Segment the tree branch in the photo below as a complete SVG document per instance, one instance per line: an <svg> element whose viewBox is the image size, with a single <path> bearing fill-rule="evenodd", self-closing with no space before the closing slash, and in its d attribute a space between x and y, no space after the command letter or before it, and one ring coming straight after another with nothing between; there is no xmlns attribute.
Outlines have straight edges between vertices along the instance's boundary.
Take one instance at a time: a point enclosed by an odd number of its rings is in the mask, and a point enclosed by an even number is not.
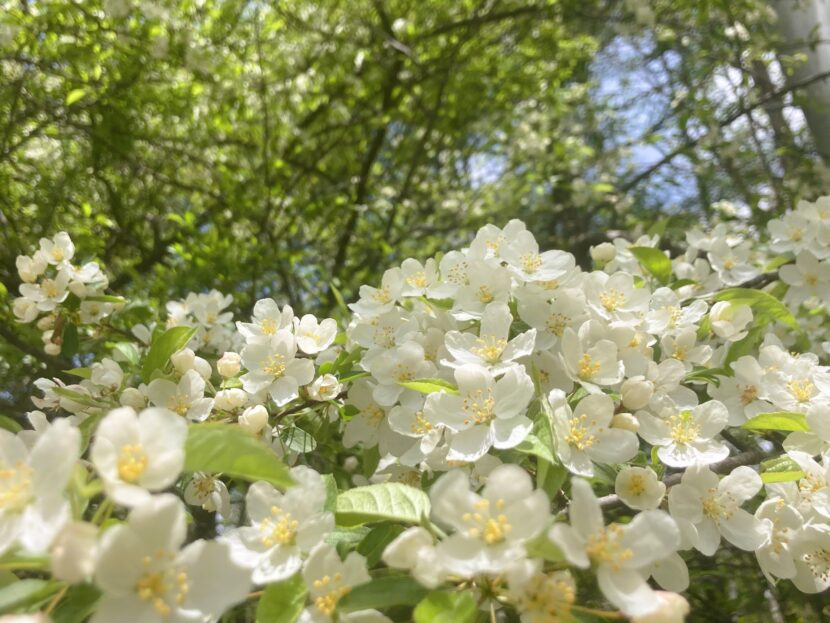
<svg viewBox="0 0 830 623"><path fill-rule="evenodd" d="M721 120L717 125L722 128L728 126L743 116L760 107L764 106L790 92L830 78L830 70L813 76L762 97L752 103L741 106L738 110ZM642 171L620 187L620 192L627 192L649 177L659 169L673 160L684 152L696 146L705 134L700 137L686 141L665 155L659 160Z"/></svg>

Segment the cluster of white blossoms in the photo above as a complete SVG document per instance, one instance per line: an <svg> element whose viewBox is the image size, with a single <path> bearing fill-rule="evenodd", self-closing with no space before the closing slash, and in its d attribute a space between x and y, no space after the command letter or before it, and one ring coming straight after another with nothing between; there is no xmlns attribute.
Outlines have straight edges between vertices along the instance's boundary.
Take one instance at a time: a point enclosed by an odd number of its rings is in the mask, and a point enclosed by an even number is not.
<svg viewBox="0 0 830 623"><path fill-rule="evenodd" d="M543 251L521 221L481 228L469 246L422 262L411 258L385 272L378 286L363 285L341 321L301 315L269 298L257 301L250 319L233 323L232 298L211 290L166 304L167 317L136 320L123 300L104 292L108 280L95 263L73 267L74 246L65 232L41 241L40 251L17 260L22 284L13 310L21 322L39 322L49 353L71 360L77 382L39 378L28 430L0 430L0 563L38 585L29 601L16 597L21 612L59 613L63 603L85 601L94 622L216 620L221 614L305 622L384 622L449 608L460 622L510 609L525 623L567 621L581 612L656 622L682 621L690 608L681 594L690 586L689 557L712 556L723 546L753 552L769 582L788 581L812 594L830 588L830 368L822 364L830 352L830 197L772 220L764 231L745 230L733 223L687 233L688 251L674 258L659 250L656 236L592 247L593 271L584 270L564 251Z"/></svg>
<svg viewBox="0 0 830 623"><path fill-rule="evenodd" d="M14 300L13 313L20 322L27 323L36 322L41 331L45 351L53 356L61 352L61 327L57 326L57 320L62 317L54 312L61 306L69 307L75 310L83 324L95 324L110 315L119 302L119 298L103 295L109 281L96 262L89 262L79 266L72 263L76 248L67 233L61 231L51 239L45 238L40 239L40 248L31 256L18 256L15 263L22 283L19 289L21 296Z"/></svg>

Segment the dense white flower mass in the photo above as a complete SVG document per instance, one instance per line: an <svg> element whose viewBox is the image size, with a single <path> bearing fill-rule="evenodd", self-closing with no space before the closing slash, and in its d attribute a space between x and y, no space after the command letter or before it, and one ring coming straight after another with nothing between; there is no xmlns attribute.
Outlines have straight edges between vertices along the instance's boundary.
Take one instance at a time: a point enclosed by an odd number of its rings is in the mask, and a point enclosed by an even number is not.
<svg viewBox="0 0 830 623"><path fill-rule="evenodd" d="M85 600L93 621L205 621L236 617L320 623L410 620L417 611L537 623L572 620L581 613L644 622L682 621L690 609L681 593L697 581L690 560L730 547L755 553L761 577L813 594L830 588L830 322L830 198L822 198L755 229L733 222L687 232L685 252L672 258L654 235L603 243L592 249L593 271L562 250L544 251L521 221L482 227L468 245L434 258L405 259L331 319L297 314L268 288L248 318L233 320L234 297L210 289L165 304L163 315L130 315L129 302L107 291L108 277L64 232L42 240L32 255L16 258L21 284L12 309L18 321L38 326L46 352L72 362L65 376L35 380L26 430L4 417L0 431L0 551L5 569L24 572L54 592L19 607L19 613L52 612L66 599Z"/></svg>

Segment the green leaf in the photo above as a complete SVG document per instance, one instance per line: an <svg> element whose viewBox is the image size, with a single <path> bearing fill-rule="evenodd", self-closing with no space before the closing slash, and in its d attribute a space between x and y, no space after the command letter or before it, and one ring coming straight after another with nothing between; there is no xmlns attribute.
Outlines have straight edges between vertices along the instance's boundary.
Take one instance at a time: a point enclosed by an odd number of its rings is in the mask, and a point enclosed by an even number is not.
<svg viewBox="0 0 830 623"><path fill-rule="evenodd" d="M629 247L629 251L634 255L642 266L662 284L667 284L671 278L672 270L671 259L658 249L649 247Z"/></svg>
<svg viewBox="0 0 830 623"><path fill-rule="evenodd" d="M66 97L65 103L68 107L77 102L85 97L87 92L85 88L77 88L79 89L74 89L69 92Z"/></svg>
<svg viewBox="0 0 830 623"><path fill-rule="evenodd" d="M446 392L452 394L458 394L458 389L452 384L442 379L434 378L427 378L412 381L398 382L400 386L425 394L429 394L437 392Z"/></svg>
<svg viewBox="0 0 830 623"><path fill-rule="evenodd" d="M732 375L730 364L747 355L751 355L755 353L766 331L764 325L760 324L751 328L748 332L746 337L731 345L723 362L723 369L730 371L728 376Z"/></svg>
<svg viewBox="0 0 830 623"><path fill-rule="evenodd" d="M368 567L372 569L380 560L383 552L388 544L392 542L395 538L403 532L404 528L401 525L385 523L378 526L371 531L361 542L357 548L358 553L366 557Z"/></svg>
<svg viewBox="0 0 830 623"><path fill-rule="evenodd" d="M101 408L102 404L88 395L80 392L63 387L54 387L50 390L59 396L69 399L85 406Z"/></svg>
<svg viewBox="0 0 830 623"><path fill-rule="evenodd" d="M561 491L562 486L567 478L568 470L557 461L551 462L540 460L537 467L536 483L538 487L545 491L550 499L554 499L557 494Z"/></svg>
<svg viewBox="0 0 830 623"><path fill-rule="evenodd" d="M799 470L800 471L770 472L764 472L760 474L762 482L766 484L772 483L787 482L799 480L804 477L804 472Z"/></svg>
<svg viewBox="0 0 830 623"><path fill-rule="evenodd" d="M76 324L68 323L64 327L62 333L62 340L60 353L62 357L70 358L78 352L79 346L79 336Z"/></svg>
<svg viewBox="0 0 830 623"><path fill-rule="evenodd" d="M52 620L56 623L81 623L87 620L95 609L102 593L94 586L87 584L74 585L69 589L52 614Z"/></svg>
<svg viewBox="0 0 830 623"><path fill-rule="evenodd" d="M299 573L284 581L268 585L258 603L256 613L256 623L293 623L298 620L306 602L307 590L301 574Z"/></svg>
<svg viewBox="0 0 830 623"><path fill-rule="evenodd" d="M60 587L60 583L39 579L24 579L19 581L12 583L0 589L0 614L8 613L39 602L46 598L56 591Z"/></svg>
<svg viewBox="0 0 830 623"><path fill-rule="evenodd" d="M180 326L170 328L157 338L153 342L146 357L142 371L142 377L145 383L151 380L152 373L156 370L162 370L166 365L173 354L185 346L187 343L196 332L196 328Z"/></svg>
<svg viewBox="0 0 830 623"><path fill-rule="evenodd" d="M86 449L88 446L95 430L98 424L105 414L102 411L91 415L84 419L78 426L78 428L82 436L82 451Z"/></svg>
<svg viewBox="0 0 830 623"><path fill-rule="evenodd" d="M213 473L221 472L230 476L250 481L263 480L284 489L293 484L288 469L271 449L250 433L235 425L216 423L192 424L188 430L188 435L185 446L185 471L193 472L202 471Z"/></svg>
<svg viewBox="0 0 830 623"><path fill-rule="evenodd" d="M413 612L414 623L472 623L476 619L477 609L475 600L469 592L457 592L435 591L428 594L416 607Z"/></svg>
<svg viewBox="0 0 830 623"><path fill-rule="evenodd" d="M325 486L326 494L326 499L324 505L324 510L330 512L334 513L336 509L336 500L338 493L337 483L334 476L331 474L322 474L322 478Z"/></svg>
<svg viewBox="0 0 830 623"><path fill-rule="evenodd" d="M540 458L550 463L555 463L556 461L552 454L551 449L543 443L540 438L533 434L528 434L522 442L517 446L514 449L524 454L532 455Z"/></svg>
<svg viewBox="0 0 830 623"><path fill-rule="evenodd" d="M304 430L296 426L292 426L281 431L279 436L286 448L299 453L305 453L313 451L316 448L317 444L313 436Z"/></svg>
<svg viewBox="0 0 830 623"><path fill-rule="evenodd" d="M771 294L765 291L746 288L730 288L715 294L714 301L727 301L738 304L744 304L750 306L756 319L762 324L767 324L772 321L778 321L795 330L800 331L798 322L787 306Z"/></svg>
<svg viewBox="0 0 830 623"><path fill-rule="evenodd" d="M65 370L66 373L80 378L87 379L91 379L91 369L87 367L81 367L79 368L74 368Z"/></svg>
<svg viewBox="0 0 830 623"><path fill-rule="evenodd" d="M428 591L410 576L405 575L399 576L389 576L377 578L361 585L356 586L346 595L338 603L338 611L348 612L371 609L380 609L399 605L414 606L424 598Z"/></svg>
<svg viewBox="0 0 830 623"><path fill-rule="evenodd" d="M324 542L334 546L342 544L351 546L355 546L364 540L372 530L364 525L350 528L335 528L335 530L327 534L324 538Z"/></svg>
<svg viewBox="0 0 830 623"><path fill-rule="evenodd" d="M126 299L122 296L108 295L95 295L84 298L86 301L103 302L117 304L122 304L126 303Z"/></svg>
<svg viewBox="0 0 830 623"><path fill-rule="evenodd" d="M742 425L742 428L750 430L770 430L787 431L810 432L810 428L807 422L804 414L796 412L772 412L760 414L752 418Z"/></svg>
<svg viewBox="0 0 830 623"><path fill-rule="evenodd" d="M418 525L422 514L428 516L430 512L430 503L427 494L416 488L400 483L384 483L353 488L338 495L336 509L338 525L351 526L369 522L389 520Z"/></svg>
<svg viewBox="0 0 830 623"><path fill-rule="evenodd" d="M684 383L697 382L719 383L718 376L731 376L732 372L731 369L728 370L724 368L706 368L700 367L687 374L684 380Z"/></svg>
<svg viewBox="0 0 830 623"><path fill-rule="evenodd" d="M549 562L560 563L565 560L564 556L560 548L551 541L547 536L545 530L543 533L530 541L526 542L525 547L528 556L532 558L540 558Z"/></svg>
<svg viewBox="0 0 830 623"><path fill-rule="evenodd" d="M8 416L0 415L0 428L7 430L13 433L17 433L23 429L22 425L14 419Z"/></svg>
<svg viewBox="0 0 830 623"><path fill-rule="evenodd" d="M139 362L140 356L138 349L132 342L119 342L113 345L113 350L121 354L127 362L128 362L132 365L137 366Z"/></svg>

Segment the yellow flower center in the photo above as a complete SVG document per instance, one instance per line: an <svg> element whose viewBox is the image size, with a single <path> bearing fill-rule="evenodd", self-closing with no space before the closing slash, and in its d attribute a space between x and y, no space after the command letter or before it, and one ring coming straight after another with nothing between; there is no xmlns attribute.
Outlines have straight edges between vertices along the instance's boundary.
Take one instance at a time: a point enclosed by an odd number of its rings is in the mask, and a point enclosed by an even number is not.
<svg viewBox="0 0 830 623"><path fill-rule="evenodd" d="M717 488L712 487L707 490L707 494L702 501L703 512L705 516L717 522L723 519L728 519L732 517L738 506L734 495L728 492L718 492Z"/></svg>
<svg viewBox="0 0 830 623"><path fill-rule="evenodd" d="M471 420L476 424L487 424L495 417L495 413L494 409L495 405L492 389L488 389L485 393L483 390L478 390L468 393L464 399L462 405L464 410L470 417L464 420L464 424L470 424Z"/></svg>
<svg viewBox="0 0 830 623"><path fill-rule="evenodd" d="M487 362L491 364L498 362L503 352L507 345L507 340L503 338L497 338L494 336L487 336L483 338L477 338L477 345L471 349L471 352Z"/></svg>
<svg viewBox="0 0 830 623"><path fill-rule="evenodd" d="M168 402L168 408L179 415L183 416L189 411L189 406L186 399L179 395L173 395Z"/></svg>
<svg viewBox="0 0 830 623"><path fill-rule="evenodd" d="M397 382L406 382L411 381L414 377L413 371L409 367L399 363L394 365L394 369L393 376Z"/></svg>
<svg viewBox="0 0 830 623"><path fill-rule="evenodd" d="M542 261L540 255L536 253L530 253L522 255L521 260L522 270L527 273L532 273L539 269L542 265Z"/></svg>
<svg viewBox="0 0 830 623"><path fill-rule="evenodd" d="M277 545L291 545L295 543L296 535L299 523L291 514L276 506L271 506L271 517L264 518L260 523L259 529L264 535L261 540L266 547L273 547Z"/></svg>
<svg viewBox="0 0 830 623"><path fill-rule="evenodd" d="M794 380L787 382L786 386L789 391L798 402L806 402L810 400L813 395L815 387L813 383L808 379L803 379L799 380Z"/></svg>
<svg viewBox="0 0 830 623"><path fill-rule="evenodd" d="M645 493L646 488L645 479L641 474L632 474L629 479L628 485L628 489L630 494L635 496L639 496Z"/></svg>
<svg viewBox="0 0 830 623"><path fill-rule="evenodd" d="M626 303L626 297L624 293L614 288L610 288L599 295L599 298L602 305L608 312L614 312Z"/></svg>
<svg viewBox="0 0 830 623"><path fill-rule="evenodd" d="M21 511L28 503L31 498L30 491L33 469L23 461L18 461L14 467L0 470L0 510Z"/></svg>
<svg viewBox="0 0 830 623"><path fill-rule="evenodd" d="M272 335L276 333L277 329L277 323L274 319L270 318L265 318L260 324L261 329L264 335Z"/></svg>
<svg viewBox="0 0 830 623"><path fill-rule="evenodd" d="M485 304L492 302L495 298L491 290L488 286L483 285L478 288L478 295L479 301Z"/></svg>
<svg viewBox="0 0 830 623"><path fill-rule="evenodd" d="M532 623L558 623L569 619L569 613L575 600L575 590L573 584L563 579L541 573L532 577L525 587L522 595L517 601L517 606L520 612L530 614L528 621Z"/></svg>
<svg viewBox="0 0 830 623"><path fill-rule="evenodd" d="M570 320L570 317L560 313L551 313L546 321L545 326L547 331L561 338L565 328Z"/></svg>
<svg viewBox="0 0 830 623"><path fill-rule="evenodd" d="M284 374L286 367L285 358L282 354L274 353L269 356L262 369L266 373L273 376L275 379L280 378Z"/></svg>
<svg viewBox="0 0 830 623"><path fill-rule="evenodd" d="M146 469L148 462L148 458L140 443L122 445L117 462L117 467L119 478L124 481L130 483L136 483Z"/></svg>
<svg viewBox="0 0 830 623"><path fill-rule="evenodd" d="M387 287L380 287L382 288L376 289L372 296L375 301L380 304L386 304L390 302L392 297Z"/></svg>
<svg viewBox="0 0 830 623"><path fill-rule="evenodd" d="M427 287L428 283L425 273L423 271L419 271L406 278L406 282L410 287L417 288L423 288Z"/></svg>
<svg viewBox="0 0 830 623"><path fill-rule="evenodd" d="M594 362L589 354L586 353L582 355L579 364L578 377L583 380L590 380L599 372L601 365L599 362Z"/></svg>
<svg viewBox="0 0 830 623"><path fill-rule="evenodd" d="M822 548L804 555L803 560L807 565L812 575L817 578L826 581L830 578L830 551Z"/></svg>
<svg viewBox="0 0 830 623"><path fill-rule="evenodd" d="M745 406L751 403L757 399L758 393L757 387L753 385L747 385L741 393L740 397L741 403Z"/></svg>
<svg viewBox="0 0 830 623"><path fill-rule="evenodd" d="M330 590L326 590L324 594L315 598L314 604L320 612L330 617L334 614L337 604L342 597L350 592L350 587L339 585L342 580L342 576L339 572L332 577L327 575L320 579L313 581L313 587L319 591L324 590L331 586Z"/></svg>
<svg viewBox="0 0 830 623"><path fill-rule="evenodd" d="M597 564L607 564L615 571L619 571L623 563L633 557L633 551L629 548L623 548L619 542L623 534L623 528L619 525L613 523L588 537L586 545L586 552L591 560Z"/></svg>
<svg viewBox="0 0 830 623"><path fill-rule="evenodd" d="M574 417L569 420L569 431L565 438L566 442L571 446L581 451L591 447L595 444L596 438L586 424L588 424L588 414L582 414L578 417ZM596 420L590 420L589 426L596 426ZM602 428L597 431L601 432Z"/></svg>
<svg viewBox="0 0 830 623"><path fill-rule="evenodd" d="M482 539L487 545L493 545L504 541L513 528L506 517L501 511L505 508L505 501L501 498L496 500L495 507L498 512L495 516L491 515L490 508L490 500L482 499L476 502L474 506L475 512L467 512L462 515L462 520L472 526L465 531L469 537Z"/></svg>
<svg viewBox="0 0 830 623"><path fill-rule="evenodd" d="M56 298L59 294L59 290L54 280L50 279L44 279L42 283L42 287L48 298Z"/></svg>
<svg viewBox="0 0 830 623"><path fill-rule="evenodd" d="M668 420L670 428L670 436L677 444L688 444L697 439L700 431L698 424L692 418L692 413L687 411L682 413L671 416Z"/></svg>
<svg viewBox="0 0 830 623"><path fill-rule="evenodd" d="M420 411L416 413L414 421L411 427L411 432L422 435L427 433L433 429L433 425L427 420L423 414L424 413Z"/></svg>
<svg viewBox="0 0 830 623"><path fill-rule="evenodd" d="M135 586L135 591L141 600L151 603L153 607L161 617L165 618L169 616L172 610L172 606L181 607L187 597L189 586L187 573L180 568L169 565L175 557L173 553L160 550L155 553L153 557L145 556L142 562L146 570L139 578Z"/></svg>

